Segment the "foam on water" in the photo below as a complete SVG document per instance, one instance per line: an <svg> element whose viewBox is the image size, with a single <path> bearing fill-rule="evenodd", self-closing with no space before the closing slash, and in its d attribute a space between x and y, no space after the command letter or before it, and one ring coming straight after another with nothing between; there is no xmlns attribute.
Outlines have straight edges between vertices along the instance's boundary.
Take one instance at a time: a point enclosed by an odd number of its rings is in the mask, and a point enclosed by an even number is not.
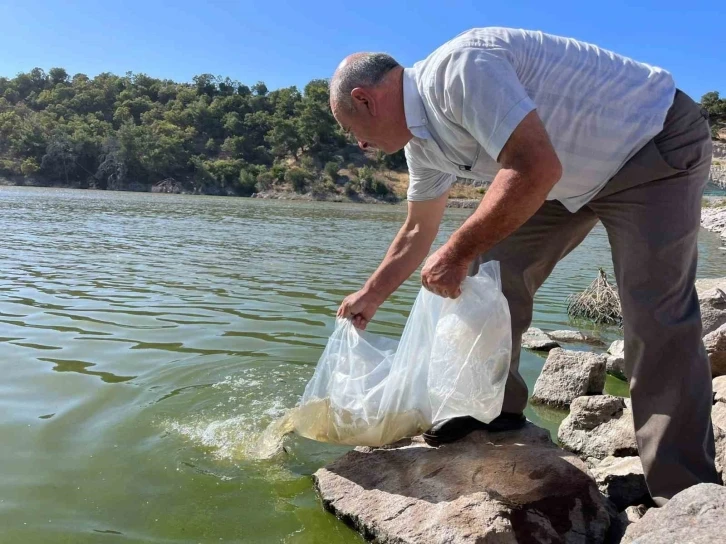
<svg viewBox="0 0 726 544"><path fill-rule="evenodd" d="M217 403L210 409L202 410L195 415L181 420L167 420L162 423L165 430L182 436L197 446L210 449L210 453L215 459L232 461L270 459L282 453L284 437L292 431L291 411L287 409L297 401L297 396L263 388L264 378L276 382L283 380L289 382L305 379L284 368L270 369L251 368L242 370L236 377L228 376L211 387L219 391Z"/></svg>

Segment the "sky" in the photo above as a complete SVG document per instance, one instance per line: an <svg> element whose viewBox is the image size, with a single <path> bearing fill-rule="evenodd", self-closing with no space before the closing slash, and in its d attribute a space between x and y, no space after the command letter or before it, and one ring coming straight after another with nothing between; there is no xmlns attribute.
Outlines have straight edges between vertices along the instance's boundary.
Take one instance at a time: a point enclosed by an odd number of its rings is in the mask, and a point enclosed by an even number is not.
<svg viewBox="0 0 726 544"><path fill-rule="evenodd" d="M383 51L391 54L408 67L462 31L476 26L503 26L536 30L576 38L671 71L679 87L696 99L712 89L726 96L726 6L723 1L625 1L577 2L500 0L456 1L441 0L352 2L269 0L227 2L207 0L147 1L66 1L0 0L0 76L10 77L33 68L65 67L70 74L83 73L92 76L104 72L123 74L129 71L179 81L191 81L193 76L203 73L226 76L250 85L263 80L270 89L293 85L302 89L310 79L329 77L343 56L356 51Z"/></svg>

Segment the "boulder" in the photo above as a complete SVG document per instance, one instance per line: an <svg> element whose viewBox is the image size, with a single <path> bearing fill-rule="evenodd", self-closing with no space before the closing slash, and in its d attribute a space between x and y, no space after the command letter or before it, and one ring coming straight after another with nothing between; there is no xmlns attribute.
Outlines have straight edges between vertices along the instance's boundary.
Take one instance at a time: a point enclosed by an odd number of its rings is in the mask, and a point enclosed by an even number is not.
<svg viewBox="0 0 726 544"><path fill-rule="evenodd" d="M608 354L606 362L606 372L611 375L623 380L627 379L625 371L624 344L624 340L615 340L608 349Z"/></svg>
<svg viewBox="0 0 726 544"><path fill-rule="evenodd" d="M721 478L722 483L726 486L726 430L724 430L720 427L716 425L713 426L716 450L715 463L717 471Z"/></svg>
<svg viewBox="0 0 726 544"><path fill-rule="evenodd" d="M706 349L711 367L712 376L716 377L726 375L726 323L717 329L707 334L703 339Z"/></svg>
<svg viewBox="0 0 726 544"><path fill-rule="evenodd" d="M602 346L603 342L599 338L588 336L579 331L571 330L557 330L555 331L551 331L546 333L549 337L558 342L567 343L567 342L588 344L593 345Z"/></svg>
<svg viewBox="0 0 726 544"><path fill-rule="evenodd" d="M726 322L726 292L720 288L708 290L699 293L699 303L701 311L703 327L703 334L706 335L714 331Z"/></svg>
<svg viewBox="0 0 726 544"><path fill-rule="evenodd" d="M536 383L531 401L558 407L567 407L575 398L585 395L602 393L605 382L606 360L604 356L592 353L572 351L556 348L551 350Z"/></svg>
<svg viewBox="0 0 726 544"><path fill-rule="evenodd" d="M726 292L726 277L719 278L705 278L696 280L695 284L697 292L699 297L706 292L718 288Z"/></svg>
<svg viewBox="0 0 726 544"><path fill-rule="evenodd" d="M559 344L540 329L538 328L530 327L522 336L521 346L527 349L539 351L548 351L559 346Z"/></svg>
<svg viewBox="0 0 726 544"><path fill-rule="evenodd" d="M617 340L612 342L610 346L607 351L607 353L613 356L617 357L624 358L624 340Z"/></svg>
<svg viewBox="0 0 726 544"><path fill-rule="evenodd" d="M404 446L388 449L354 450L314 474L314 482L324 506L363 534L366 539L381 543L497 543L546 542L603 543L610 524L606 502L580 460L556 447L549 438L549 432L528 423L522 430L496 433L476 431L456 442L432 448L416 438Z"/></svg>
<svg viewBox="0 0 726 544"><path fill-rule="evenodd" d="M603 459L609 456L621 457L638 455L631 409L626 399L609 395L579 397L573 401L570 408L571 412L562 423L559 429L558 438L562 447L585 459L589 457Z"/></svg>
<svg viewBox="0 0 726 544"><path fill-rule="evenodd" d="M648 511L649 507L643 504L638 505L630 506L623 511L629 523L634 523L640 520L645 514Z"/></svg>
<svg viewBox="0 0 726 544"><path fill-rule="evenodd" d="M595 467L591 471L594 476L600 491L621 511L628 507L651 501L640 458L636 456L624 457L616 457L608 456Z"/></svg>
<svg viewBox="0 0 726 544"><path fill-rule="evenodd" d="M726 402L726 376L721 376L713 379L712 386L714 394L714 402Z"/></svg>
<svg viewBox="0 0 726 544"><path fill-rule="evenodd" d="M715 484L700 484L687 489L676 495L663 507L650 509L638 522L630 525L627 529L622 541L624 543L651 544L673 544L698 543L711 544L723 541L726 533L726 488Z"/></svg>
<svg viewBox="0 0 726 544"><path fill-rule="evenodd" d="M712 419L713 425L720 427L726 433L726 403L722 402L718 402L713 406L712 413Z"/></svg>

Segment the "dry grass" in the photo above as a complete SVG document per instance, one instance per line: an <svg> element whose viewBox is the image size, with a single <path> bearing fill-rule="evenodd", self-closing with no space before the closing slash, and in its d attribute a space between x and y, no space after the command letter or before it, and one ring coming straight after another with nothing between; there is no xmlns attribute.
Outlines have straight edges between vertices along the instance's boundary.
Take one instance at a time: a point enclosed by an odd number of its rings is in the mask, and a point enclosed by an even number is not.
<svg viewBox="0 0 726 544"><path fill-rule="evenodd" d="M608 282L606 274L603 269L599 269L598 276L585 291L577 295L573 295L568 298L568 315L575 318L584 318L597 323L616 325L622 324L622 310L617 289Z"/></svg>

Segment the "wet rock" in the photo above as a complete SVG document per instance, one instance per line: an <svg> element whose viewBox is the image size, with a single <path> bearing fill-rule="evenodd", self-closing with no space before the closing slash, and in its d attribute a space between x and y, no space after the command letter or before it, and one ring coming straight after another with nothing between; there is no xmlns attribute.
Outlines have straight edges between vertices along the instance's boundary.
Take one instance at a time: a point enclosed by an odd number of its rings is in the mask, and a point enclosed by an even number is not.
<svg viewBox="0 0 726 544"><path fill-rule="evenodd" d="M624 340L617 340L610 345L606 362L606 372L611 375L623 380L627 379L625 371L624 344Z"/></svg>
<svg viewBox="0 0 726 544"><path fill-rule="evenodd" d="M626 399L609 395L577 397L571 404L570 413L561 424L558 434L558 438L563 448L573 452L584 459L591 457L602 459L609 456L622 457L638 455L631 409Z"/></svg>
<svg viewBox="0 0 726 544"><path fill-rule="evenodd" d="M353 451L314 474L314 481L325 507L358 530L369 540L381 543L501 543L540 542L603 543L610 523L606 502L580 460L556 447L543 430L529 423L523 430L495 433L477 431L456 442L432 449L416 438L403 448Z"/></svg>
<svg viewBox="0 0 726 544"><path fill-rule="evenodd" d="M701 311L703 327L703 334L706 335L714 331L726 322L726 293L721 287L699 292L699 303Z"/></svg>
<svg viewBox="0 0 726 544"><path fill-rule="evenodd" d="M629 526L622 541L623 543L656 544L714 543L723 542L726 531L726 488L715 484L699 484L683 491L675 496L663 507L650 509L638 522Z"/></svg>
<svg viewBox="0 0 726 544"><path fill-rule="evenodd" d="M712 376L716 377L726 375L726 323L717 329L704 336L703 340L705 345L711 367Z"/></svg>
<svg viewBox="0 0 726 544"><path fill-rule="evenodd" d="M591 470L598 485L599 490L621 511L628 507L650 501L650 496L646 483L642 465L639 457L635 456L628 457L607 457Z"/></svg>
<svg viewBox="0 0 726 544"><path fill-rule="evenodd" d="M591 345L602 346L603 342L599 338L588 336L579 331L571 330L557 330L555 331L547 332L546 334L555 341L565 343L569 342L576 343L582 343Z"/></svg>
<svg viewBox="0 0 726 544"><path fill-rule="evenodd" d="M559 346L559 344L540 329L531 327L522 335L522 347L533 350L540 351L548 351Z"/></svg>
<svg viewBox="0 0 726 544"><path fill-rule="evenodd" d="M592 353L571 351L555 348L550 352L539 377L536 382L531 402L546 404L559 407L567 407L575 398L585 395L602 393L605 382L606 360L604 356Z"/></svg>

